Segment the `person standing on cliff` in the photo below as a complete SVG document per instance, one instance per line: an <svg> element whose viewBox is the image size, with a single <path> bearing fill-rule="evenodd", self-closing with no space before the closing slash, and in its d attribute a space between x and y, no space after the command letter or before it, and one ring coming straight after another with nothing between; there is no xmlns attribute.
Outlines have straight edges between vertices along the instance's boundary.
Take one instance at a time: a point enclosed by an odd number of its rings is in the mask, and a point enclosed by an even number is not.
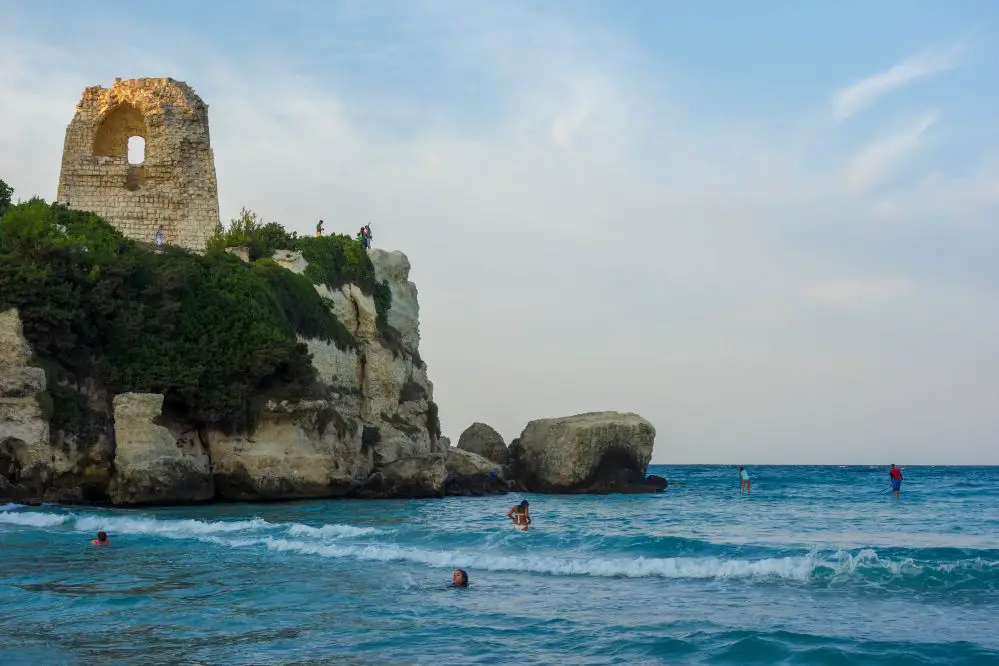
<svg viewBox="0 0 999 666"><path fill-rule="evenodd" d="M322 235L324 222L321 218L316 227L316 237L321 237Z"/></svg>
<svg viewBox="0 0 999 666"><path fill-rule="evenodd" d="M164 242L164 235L163 226L159 225L155 234L155 244L158 250L162 249Z"/></svg>
<svg viewBox="0 0 999 666"><path fill-rule="evenodd" d="M369 222L364 228L364 234L366 241L365 247L368 249L371 247L372 238L372 234Z"/></svg>

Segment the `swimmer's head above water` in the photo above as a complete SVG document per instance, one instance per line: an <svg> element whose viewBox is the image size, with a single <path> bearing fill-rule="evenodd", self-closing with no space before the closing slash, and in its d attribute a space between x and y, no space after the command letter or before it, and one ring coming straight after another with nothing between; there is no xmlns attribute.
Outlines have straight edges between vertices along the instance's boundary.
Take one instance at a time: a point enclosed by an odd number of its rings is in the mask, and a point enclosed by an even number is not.
<svg viewBox="0 0 999 666"><path fill-rule="evenodd" d="M96 545L105 545L109 544L108 538L106 532L100 530L97 534L97 538L92 543Z"/></svg>
<svg viewBox="0 0 999 666"><path fill-rule="evenodd" d="M452 587L468 587L468 575L466 571L462 569L456 569L453 575L452 583Z"/></svg>

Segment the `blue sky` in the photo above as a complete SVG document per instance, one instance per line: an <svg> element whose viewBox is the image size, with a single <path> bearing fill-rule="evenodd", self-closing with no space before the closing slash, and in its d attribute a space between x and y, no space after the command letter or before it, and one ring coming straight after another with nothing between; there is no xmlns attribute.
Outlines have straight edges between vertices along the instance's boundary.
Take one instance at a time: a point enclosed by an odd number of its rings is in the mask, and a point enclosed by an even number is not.
<svg viewBox="0 0 999 666"><path fill-rule="evenodd" d="M656 462L920 462L999 463L999 228L999 44L999 5L989 2L481 2L24 3L0 1L0 174L22 196L55 194L63 134L83 87L139 76L169 76L189 82L209 104L223 218L245 206L303 232L320 217L348 232L371 219L377 245L407 252L421 296L423 344L446 432L455 438L473 419L491 423L510 439L532 418L599 409L637 410L657 426Z"/></svg>

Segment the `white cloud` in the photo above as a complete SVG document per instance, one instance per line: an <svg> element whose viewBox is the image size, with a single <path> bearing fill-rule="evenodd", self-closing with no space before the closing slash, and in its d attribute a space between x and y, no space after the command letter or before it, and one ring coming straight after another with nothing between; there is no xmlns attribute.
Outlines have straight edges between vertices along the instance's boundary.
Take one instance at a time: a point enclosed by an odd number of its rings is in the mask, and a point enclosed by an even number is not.
<svg viewBox="0 0 999 666"><path fill-rule="evenodd" d="M967 48L960 43L945 51L927 51L910 57L883 71L860 80L834 92L833 97L833 113L835 118L841 121L849 118L873 104L881 97L924 78L952 69L961 64L967 54Z"/></svg>
<svg viewBox="0 0 999 666"><path fill-rule="evenodd" d="M937 120L938 114L930 111L892 134L880 137L860 151L850 162L845 173L845 182L848 190L854 194L863 194L881 182L891 177L894 168L901 164L919 148L921 140L926 132Z"/></svg>

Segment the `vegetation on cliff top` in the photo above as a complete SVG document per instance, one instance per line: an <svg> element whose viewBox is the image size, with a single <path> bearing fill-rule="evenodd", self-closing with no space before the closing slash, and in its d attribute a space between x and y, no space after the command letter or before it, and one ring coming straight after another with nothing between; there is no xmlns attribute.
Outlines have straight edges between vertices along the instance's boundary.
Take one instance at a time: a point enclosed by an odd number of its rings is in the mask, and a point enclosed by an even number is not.
<svg viewBox="0 0 999 666"><path fill-rule="evenodd" d="M361 245L349 236L338 234L316 237L299 237L296 232L289 233L277 222L264 223L254 212L244 208L228 227L219 224L208 244L209 250L224 250L231 247L248 247L251 262L271 258L276 250L299 251L308 264L304 274L314 284L324 284L331 289L336 289L347 283L357 284L364 294L372 296L376 306L378 330L390 341L399 336L388 324L387 313L391 306L391 293L386 283L377 281L374 268L368 255Z"/></svg>
<svg viewBox="0 0 999 666"><path fill-rule="evenodd" d="M9 188L0 188L0 268L0 309L19 308L25 335L49 376L54 424L69 428L86 418L85 402L76 390L91 378L110 394L133 391L165 393L167 407L197 421L229 428L251 428L259 401L268 397L297 397L309 394L317 378L305 345L298 343L297 334L329 340L342 347L356 343L306 278L285 270L266 257L248 264L222 251L209 251L203 256L169 246L157 252L128 239L96 215L35 199L11 206ZM266 230L284 244L287 234L276 224ZM354 276L350 262L334 267L338 275Z"/></svg>
<svg viewBox="0 0 999 666"><path fill-rule="evenodd" d="M0 217L4 216L3 215L10 206L12 202L13 189L6 183L2 180L0 180Z"/></svg>

